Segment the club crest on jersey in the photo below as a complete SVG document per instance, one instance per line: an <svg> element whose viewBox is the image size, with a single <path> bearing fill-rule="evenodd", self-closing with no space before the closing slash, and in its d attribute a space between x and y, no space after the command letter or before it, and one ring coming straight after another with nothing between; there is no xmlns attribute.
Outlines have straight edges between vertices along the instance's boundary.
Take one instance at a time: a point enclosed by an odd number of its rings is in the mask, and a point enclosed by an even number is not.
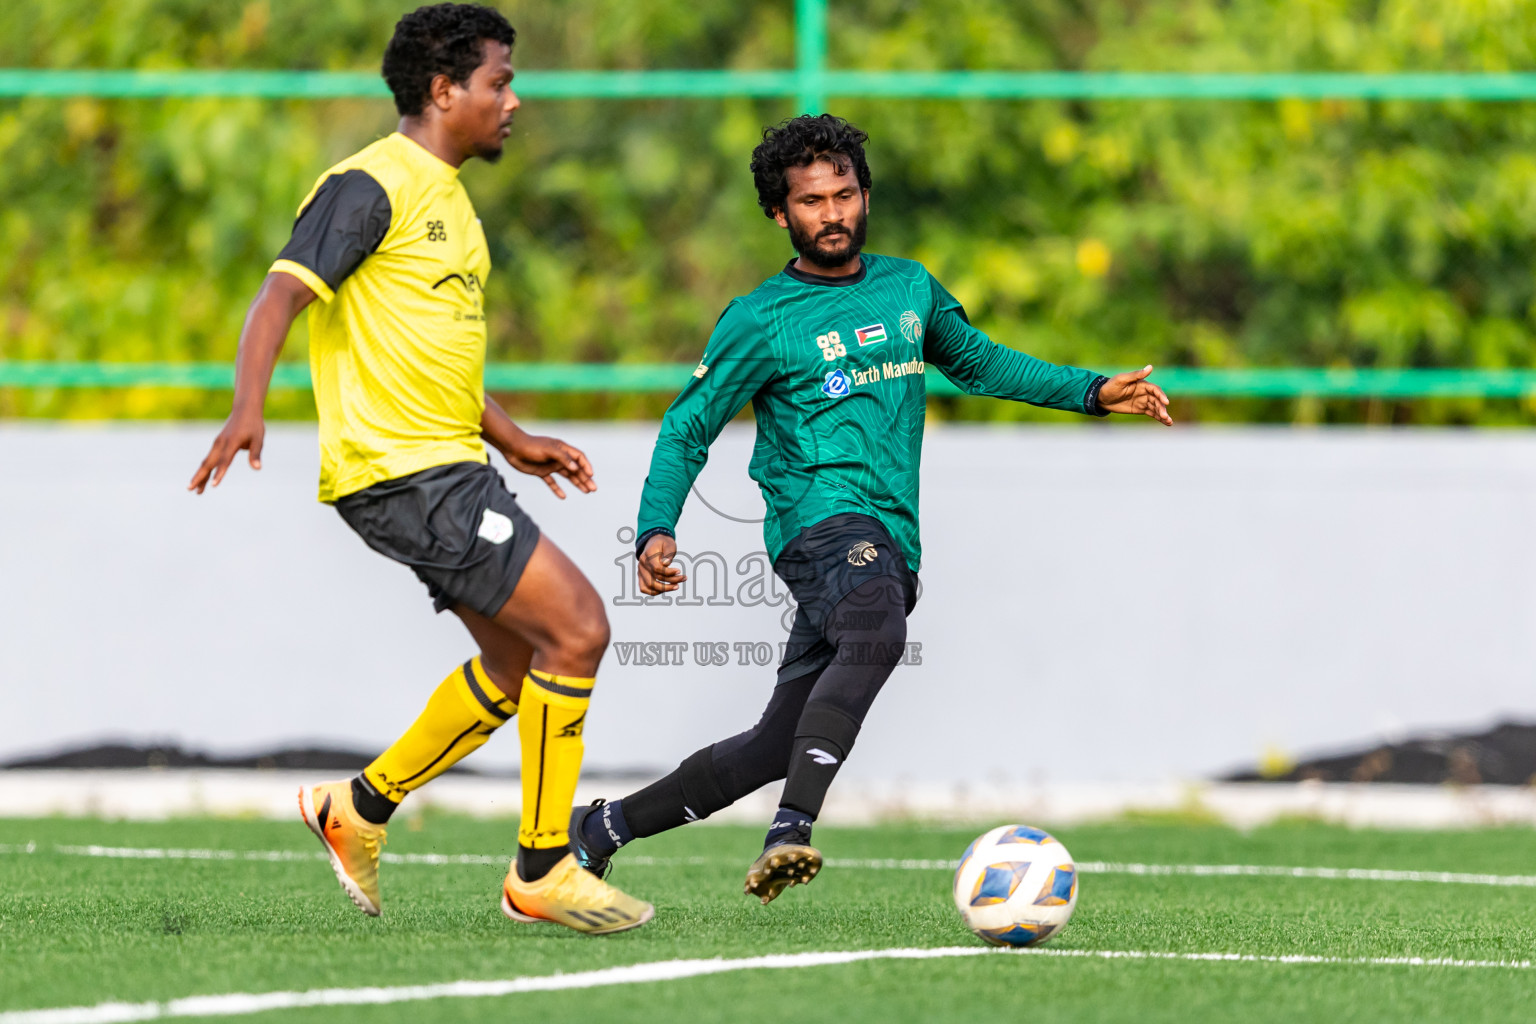
<svg viewBox="0 0 1536 1024"><path fill-rule="evenodd" d="M821 389L822 393L833 398L840 398L846 396L852 388L848 376L840 369L830 371L826 374Z"/></svg>
<svg viewBox="0 0 1536 1024"><path fill-rule="evenodd" d="M899 323L902 334L910 343L916 343L922 335L922 321L915 311L908 310L901 315Z"/></svg>
<svg viewBox="0 0 1536 1024"><path fill-rule="evenodd" d="M859 346L869 345L884 342L887 337L883 323L879 323L855 329Z"/></svg>

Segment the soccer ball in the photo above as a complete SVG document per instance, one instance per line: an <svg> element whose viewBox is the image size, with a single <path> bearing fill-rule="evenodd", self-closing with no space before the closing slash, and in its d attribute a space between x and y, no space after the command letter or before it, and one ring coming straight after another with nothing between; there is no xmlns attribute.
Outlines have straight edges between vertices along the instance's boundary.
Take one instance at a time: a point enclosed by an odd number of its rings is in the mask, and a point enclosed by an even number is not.
<svg viewBox="0 0 1536 1024"><path fill-rule="evenodd" d="M1077 874L1071 855L1061 843L1043 830L1021 825L1005 825L990 830L971 843L962 856L955 875L953 893L956 906L967 927L989 944L1000 946L1025 946L1042 943L1063 929L1073 914L1078 895Z"/></svg>

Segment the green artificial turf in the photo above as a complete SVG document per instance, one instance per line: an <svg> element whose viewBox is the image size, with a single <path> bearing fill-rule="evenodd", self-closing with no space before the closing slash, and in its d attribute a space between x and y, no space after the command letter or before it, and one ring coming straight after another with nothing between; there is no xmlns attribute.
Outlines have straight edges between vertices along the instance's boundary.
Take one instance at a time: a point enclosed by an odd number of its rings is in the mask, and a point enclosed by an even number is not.
<svg viewBox="0 0 1536 1024"><path fill-rule="evenodd" d="M746 957L769 953L973 945L950 902L948 871L833 867L766 908L740 893L742 877L760 842L760 829L699 825L639 843L618 857L613 882L658 905L655 921L635 932L595 939L550 926L514 926L496 909L502 865L385 864L383 918L370 920L354 909L321 861L109 859L59 853L58 845L314 852L320 848L300 824L222 820L131 823L84 820L0 820L0 845L36 844L33 853L0 853L0 1010L167 1000L186 995L514 978L679 958ZM854 1022L1047 1018L1053 1021L1529 1020L1536 1012L1536 969L1057 958L1003 955L927 961L881 961L724 975L565 992L266 1012L261 1021L653 1020ZM1536 888L1301 878L1083 875L1075 920L1049 949L1536 961ZM1357 831L1300 822L1243 833L1205 824L1144 822L1062 829L1056 833L1081 861L1346 867L1536 875L1536 833L1522 829L1453 833ZM886 827L865 829L818 828L817 842L829 858L955 858L981 828ZM390 831L391 853L506 855L516 840L511 823L430 817L400 822Z"/></svg>

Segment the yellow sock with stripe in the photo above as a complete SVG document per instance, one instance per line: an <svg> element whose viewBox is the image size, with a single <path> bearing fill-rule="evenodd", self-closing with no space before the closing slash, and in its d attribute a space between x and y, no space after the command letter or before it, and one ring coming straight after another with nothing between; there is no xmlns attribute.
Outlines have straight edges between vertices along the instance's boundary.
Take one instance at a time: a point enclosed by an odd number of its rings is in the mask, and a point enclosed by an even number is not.
<svg viewBox="0 0 1536 1024"><path fill-rule="evenodd" d="M489 678L477 656L444 678L413 725L365 770L354 787L354 795L361 788L394 805L484 744L492 733L517 713L518 707ZM366 795L356 803L366 818L371 808L378 817L378 810L390 810Z"/></svg>
<svg viewBox="0 0 1536 1024"><path fill-rule="evenodd" d="M519 840L518 873L526 882L535 880L566 855L569 840L567 832L584 752L583 727L595 678L559 676L531 669L524 681L518 729L522 748L522 807Z"/></svg>

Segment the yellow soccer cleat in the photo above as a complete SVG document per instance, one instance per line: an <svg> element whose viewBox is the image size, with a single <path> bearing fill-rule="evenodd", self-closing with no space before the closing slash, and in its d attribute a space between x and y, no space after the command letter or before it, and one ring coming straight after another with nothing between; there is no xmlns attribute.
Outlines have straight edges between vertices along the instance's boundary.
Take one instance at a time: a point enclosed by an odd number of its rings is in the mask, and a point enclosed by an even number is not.
<svg viewBox="0 0 1536 1024"><path fill-rule="evenodd" d="M325 846L333 869L345 892L360 909L370 916L381 914L381 899L378 876L380 852L386 841L386 827L367 822L357 812L353 804L350 779L300 788L299 805L306 824Z"/></svg>
<svg viewBox="0 0 1536 1024"><path fill-rule="evenodd" d="M573 855L567 855L544 877L532 882L525 882L517 875L515 861L505 880L501 905L503 913L512 920L525 923L554 922L588 934L609 934L638 927L651 919L655 908L650 904L632 897L603 881L581 867Z"/></svg>
<svg viewBox="0 0 1536 1024"><path fill-rule="evenodd" d="M822 854L812 846L792 842L768 846L749 869L744 889L745 893L759 898L762 904L770 903L786 888L796 884L808 884L822 868Z"/></svg>

